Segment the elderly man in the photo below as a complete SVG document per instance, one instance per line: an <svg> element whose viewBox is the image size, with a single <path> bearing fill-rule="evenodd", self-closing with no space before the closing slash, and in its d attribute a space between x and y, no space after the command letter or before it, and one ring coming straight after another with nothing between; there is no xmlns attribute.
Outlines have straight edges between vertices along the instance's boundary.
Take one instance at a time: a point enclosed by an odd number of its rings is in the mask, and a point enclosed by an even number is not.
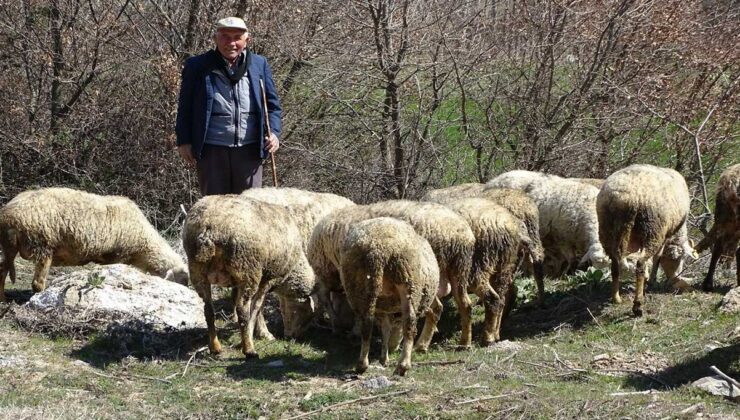
<svg viewBox="0 0 740 420"><path fill-rule="evenodd" d="M216 48L205 53L186 60L182 73L176 125L178 152L186 162L197 167L199 184L202 195L239 193L246 189L262 186L262 163L267 154L278 150L282 110L273 80L271 69L264 57L250 52L246 47L250 37L245 22L238 17L228 17L217 21L214 37ZM271 132L269 136L265 121L263 97L260 85L261 81L264 85L264 93Z"/></svg>

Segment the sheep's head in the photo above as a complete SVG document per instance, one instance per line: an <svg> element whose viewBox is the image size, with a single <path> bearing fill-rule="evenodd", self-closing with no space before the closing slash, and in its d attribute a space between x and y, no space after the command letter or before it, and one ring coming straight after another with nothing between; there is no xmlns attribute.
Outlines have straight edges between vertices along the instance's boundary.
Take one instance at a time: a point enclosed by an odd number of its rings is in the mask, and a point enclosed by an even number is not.
<svg viewBox="0 0 740 420"><path fill-rule="evenodd" d="M284 336L292 338L300 338L308 328L316 312L313 298L309 296L308 298L293 299L281 298L280 302L284 328Z"/></svg>
<svg viewBox="0 0 740 420"><path fill-rule="evenodd" d="M184 286L188 286L189 280L189 274L187 266L183 265L183 266L173 268L168 270L165 275L165 280L172 281L176 283L180 284Z"/></svg>
<svg viewBox="0 0 740 420"><path fill-rule="evenodd" d="M581 261L581 264L588 261L593 267L601 269L610 267L611 261L609 257L606 254L601 244L599 243L595 243L590 246L588 251Z"/></svg>

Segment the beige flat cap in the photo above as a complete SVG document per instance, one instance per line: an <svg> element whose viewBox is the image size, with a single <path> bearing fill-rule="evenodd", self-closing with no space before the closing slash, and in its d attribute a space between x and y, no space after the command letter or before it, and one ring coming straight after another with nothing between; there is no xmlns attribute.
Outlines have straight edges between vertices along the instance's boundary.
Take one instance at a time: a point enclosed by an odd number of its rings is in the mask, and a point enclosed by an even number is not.
<svg viewBox="0 0 740 420"><path fill-rule="evenodd" d="M236 29L240 29L246 31L248 30L246 25L243 19L236 17L227 17L217 21L216 25L216 29L229 28Z"/></svg>

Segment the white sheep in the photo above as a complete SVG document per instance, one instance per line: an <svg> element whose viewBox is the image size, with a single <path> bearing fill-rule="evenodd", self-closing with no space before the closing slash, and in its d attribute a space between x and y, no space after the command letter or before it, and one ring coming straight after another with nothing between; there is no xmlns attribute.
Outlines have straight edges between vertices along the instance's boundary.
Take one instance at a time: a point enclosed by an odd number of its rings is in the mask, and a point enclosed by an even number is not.
<svg viewBox="0 0 740 420"><path fill-rule="evenodd" d="M690 199L686 182L679 173L671 169L647 165L631 165L614 173L607 178L598 195L597 202L597 209L599 221L599 238L611 260L612 290L612 300L616 303L620 303L619 287L620 269L628 265L628 261L634 261L636 284L633 312L637 317L642 315L646 274L650 269L653 258L660 257L664 268L669 267L671 272L666 271L667 278L675 279L681 268L683 259L693 254L687 235L686 223L689 213Z"/></svg>
<svg viewBox="0 0 740 420"><path fill-rule="evenodd" d="M388 360L388 351L393 329L393 316L400 313L403 337L402 352L395 373L403 376L411 365L411 353L415 335L417 317L426 315L428 321L436 325L442 306L436 295L439 281L439 271L432 248L426 240L417 234L408 223L392 218L383 217L370 219L352 224L339 251L340 277L348 301L360 325L362 344L357 370L361 373L368 369L368 356L372 331L375 320L380 324L383 338L380 360L384 366Z"/></svg>
<svg viewBox="0 0 740 420"><path fill-rule="evenodd" d="M335 210L354 205L352 201L344 197L329 193L323 193L291 188L264 187L245 190L239 196L279 205L287 206L292 209L302 235L304 250L317 223L328 214ZM283 320L285 337L298 338L304 334L315 313L315 304L312 297L305 299L287 299L279 296L280 309ZM255 336L267 339L273 339L260 312L255 332Z"/></svg>
<svg viewBox="0 0 740 420"><path fill-rule="evenodd" d="M462 289L469 279L470 268L475 241L475 237L466 221L452 210L440 204L415 202L406 200L391 200L372 204L339 209L327 216L316 226L308 246L308 256L317 277L320 298L329 313L335 328L341 323L353 324L352 320L340 319L339 314L342 308L342 289L338 274L339 262L339 249L352 223L376 217L393 217L408 222L418 234L428 240L436 256L440 271L439 297L445 296L452 291L458 305L464 305ZM417 350L426 350L433 333L433 325L427 322L417 343ZM470 345L462 336L461 345L466 346ZM467 324L461 319L463 326Z"/></svg>
<svg viewBox="0 0 740 420"><path fill-rule="evenodd" d="M306 300L313 293L315 284L314 274L307 260L303 247L303 241L295 210L288 207L257 201L234 195L215 195L201 198L188 213L183 230L183 245L188 257L191 282L203 300L209 335L209 349L215 354L220 353L221 347L216 335L210 285L236 288L234 299L242 340L242 352L248 357L257 357L253 341L254 330L267 292L272 290L281 297L292 300Z"/></svg>
<svg viewBox="0 0 740 420"><path fill-rule="evenodd" d="M608 267L609 261L598 238L598 219L596 213L596 197L600 189L583 182L537 172L521 171L511 171L494 178L486 186L496 188L519 188L526 192L537 204L539 213L539 225L542 244L545 250L545 274L551 277L559 277L565 272L573 270L576 266L588 263L599 268Z"/></svg>
<svg viewBox="0 0 740 420"><path fill-rule="evenodd" d="M102 196L66 188L44 188L20 193L0 210L0 246L3 252L3 260L0 264L0 302L5 300L4 292L5 276L10 273L11 280L15 281L14 259L19 253L22 258L36 262L32 286L34 293L43 290L50 267L82 265L92 262L100 264L125 263L147 272L186 285L188 276L186 264L149 222L135 203L126 197L116 196Z"/></svg>

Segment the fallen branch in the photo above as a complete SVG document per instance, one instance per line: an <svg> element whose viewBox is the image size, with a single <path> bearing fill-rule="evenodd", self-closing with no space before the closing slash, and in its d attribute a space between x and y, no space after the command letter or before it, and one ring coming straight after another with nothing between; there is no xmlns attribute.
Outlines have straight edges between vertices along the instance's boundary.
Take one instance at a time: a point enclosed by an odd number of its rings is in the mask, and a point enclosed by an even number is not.
<svg viewBox="0 0 740 420"><path fill-rule="evenodd" d="M291 420L311 416L315 414L333 409L342 406L353 404L359 402L364 402L392 396L403 395L412 391L410 390L404 390L400 391L377 395L350 400L322 407L318 409L307 412L294 416L283 419L286 420Z"/></svg>
<svg viewBox="0 0 740 420"><path fill-rule="evenodd" d="M486 401L508 397L523 394L528 392L526 391L519 391L517 392L503 394L492 396L486 396L478 398L457 402L453 402L453 405L458 406L473 403Z"/></svg>
<svg viewBox="0 0 740 420"><path fill-rule="evenodd" d="M594 370L595 373L610 372L614 372L629 373L638 374L644 377L662 385L667 389L671 388L667 383L653 376L637 370L625 369L600 369L598 370Z"/></svg>
<svg viewBox="0 0 740 420"><path fill-rule="evenodd" d="M731 384L738 388L740 388L740 382L727 375L717 368L717 367L713 365L709 367L711 370Z"/></svg>
<svg viewBox="0 0 740 420"><path fill-rule="evenodd" d="M459 364L464 363L464 361L460 359L461 360L445 361L425 361L415 362L416 365L448 365Z"/></svg>
<svg viewBox="0 0 740 420"><path fill-rule="evenodd" d="M198 353L202 352L208 349L208 348L209 347L205 346L196 350L189 359L181 375L182 378L186 375L188 368Z"/></svg>
<svg viewBox="0 0 740 420"><path fill-rule="evenodd" d="M627 392L620 392L610 393L610 396L623 396L636 395L640 395L653 394L660 393L660 391L657 391L652 389L650 390L643 391Z"/></svg>

